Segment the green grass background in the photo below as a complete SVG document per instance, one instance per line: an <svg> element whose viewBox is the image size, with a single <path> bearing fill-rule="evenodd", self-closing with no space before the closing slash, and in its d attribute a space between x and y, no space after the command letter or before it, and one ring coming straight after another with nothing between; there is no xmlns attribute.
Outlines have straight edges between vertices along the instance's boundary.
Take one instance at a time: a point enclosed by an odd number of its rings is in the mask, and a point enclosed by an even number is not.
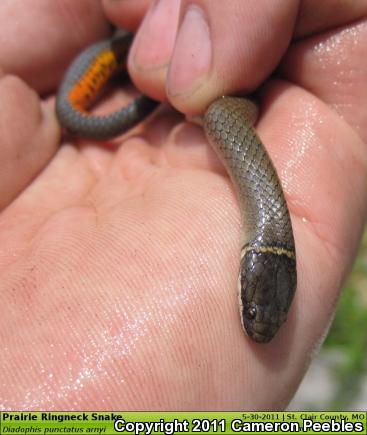
<svg viewBox="0 0 367 435"><path fill-rule="evenodd" d="M367 231L365 231L358 255L351 274L346 284L339 303L337 309L335 318L321 352L340 356L332 368L332 374L334 378L336 389L330 403L325 406L324 410L334 411L349 410L360 396L362 379L366 382L367 356Z"/></svg>

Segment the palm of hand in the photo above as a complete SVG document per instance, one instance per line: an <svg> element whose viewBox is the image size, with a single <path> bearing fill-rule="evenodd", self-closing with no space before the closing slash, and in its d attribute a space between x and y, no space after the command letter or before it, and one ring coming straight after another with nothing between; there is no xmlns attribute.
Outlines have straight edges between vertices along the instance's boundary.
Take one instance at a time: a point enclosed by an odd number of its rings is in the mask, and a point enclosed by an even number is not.
<svg viewBox="0 0 367 435"><path fill-rule="evenodd" d="M140 389L154 407L154 391L157 385L170 385L180 377L183 389L189 379L199 382L219 344L229 355L235 342L244 343L237 310L236 295L237 240L235 228L239 229L239 216L231 210L236 205L229 181L217 173L223 171L205 141L199 128L182 123L178 116L167 110L162 111L131 134L117 150L114 143L109 149L98 144L84 143L80 147L64 144L48 166L5 212L3 225L11 226L3 239L3 247L12 244L13 257L3 262L3 283L10 305L2 320L4 326L13 323L14 330L5 336L6 350L13 353L11 344L15 328L19 337L42 337L41 342L19 340L17 351L27 355L28 363L42 376L41 388L35 378L28 378L26 385L20 385L14 396L21 401L26 387L29 394L24 406L30 408L47 403L50 393L59 397L54 403L57 409L71 402L92 409L100 398L92 396L103 387L107 408L114 405L117 388ZM167 408L172 400L170 391L160 393ZM244 354L242 349L230 364L240 364ZM215 371L222 370L224 362L219 358ZM22 361L19 370L27 370ZM215 341L208 339L208 335L216 337ZM124 407L133 405L127 401Z"/></svg>

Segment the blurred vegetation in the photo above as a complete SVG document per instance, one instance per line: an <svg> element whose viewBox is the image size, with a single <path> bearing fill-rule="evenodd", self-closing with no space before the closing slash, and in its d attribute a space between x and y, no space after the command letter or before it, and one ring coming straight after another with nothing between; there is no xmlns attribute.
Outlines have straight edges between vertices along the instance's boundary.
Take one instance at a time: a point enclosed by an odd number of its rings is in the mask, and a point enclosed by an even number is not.
<svg viewBox="0 0 367 435"><path fill-rule="evenodd" d="M346 285L337 309L336 315L328 336L322 348L323 353L337 352L342 357L336 359L333 369L333 375L335 379L336 390L333 399L325 409L332 411L349 410L360 393L362 379L366 373L367 365L367 230L364 235L358 256L354 265L352 273Z"/></svg>

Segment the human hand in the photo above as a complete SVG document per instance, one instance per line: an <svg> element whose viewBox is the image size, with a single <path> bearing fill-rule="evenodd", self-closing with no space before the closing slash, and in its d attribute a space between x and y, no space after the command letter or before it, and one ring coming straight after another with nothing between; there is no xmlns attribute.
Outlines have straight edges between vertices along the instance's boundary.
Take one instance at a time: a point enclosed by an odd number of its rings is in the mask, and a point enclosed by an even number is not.
<svg viewBox="0 0 367 435"><path fill-rule="evenodd" d="M306 37L293 43L284 56L297 12L294 1L258 5L234 1L224 10L208 9L215 50L211 56L214 71L183 91L190 71L203 71L203 66L192 67L189 61L203 49L178 56L176 46L170 63L177 12L171 0L167 1L155 17L156 23L165 23L164 32L145 20L130 54L130 72L141 89L152 96L169 101L186 114L200 113L215 96L253 89L263 82L283 56L279 79L267 81L260 94L262 115L257 128L280 174L292 216L297 249L299 285L288 321L270 345L260 346L251 342L242 332L238 314L236 288L240 222L237 203L228 178L197 127L189 125L166 107L129 135L105 145L88 142L62 145L42 173L32 180L55 151L59 131L48 102L43 102L41 116L36 96L22 83L5 77L2 81L9 120L3 134L4 161L11 169L4 185L1 242L1 281L4 303L8 308L1 320L2 370L0 377L0 396L3 409L282 409L289 401L302 376L312 352L322 338L329 323L343 279L352 260L365 217L366 161L363 142L367 136L366 115L362 110L366 95L366 66L363 54L366 24L355 24L322 33L325 22L315 29L306 22L313 2L305 2L294 33ZM76 46L71 29L79 26L69 19L62 24L52 23L59 31L63 43L49 47L49 55L40 60L45 81L33 71L34 55L26 61L23 74L10 59L7 71L16 72L39 91L53 90L57 83L46 84L53 66L61 74L59 59L68 60L68 54L57 55L63 47ZM144 13L144 3L104 1L105 10L113 21L133 29ZM78 34L103 36L106 24L95 1L88 15L71 1L65 1L80 27ZM118 93L106 106L117 106L125 97ZM0 18L6 11L14 1L1 3ZM18 128L7 128L22 117ZM44 29L51 28L51 22L44 19ZM20 154L24 167L15 164ZM45 38L39 28L39 42ZM321 33L307 38L313 30ZM101 26L95 31L95 20Z"/></svg>

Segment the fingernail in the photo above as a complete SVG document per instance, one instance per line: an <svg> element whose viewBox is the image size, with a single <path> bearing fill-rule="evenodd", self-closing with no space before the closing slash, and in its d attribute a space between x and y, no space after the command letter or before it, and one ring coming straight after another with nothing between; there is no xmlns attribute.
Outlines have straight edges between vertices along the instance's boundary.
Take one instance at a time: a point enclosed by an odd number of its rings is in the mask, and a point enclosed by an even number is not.
<svg viewBox="0 0 367 435"><path fill-rule="evenodd" d="M132 49L132 58L135 66L141 70L146 70L153 69L166 65L170 60L172 53L176 36L179 14L180 0L157 0L150 9L143 21L136 36Z"/></svg>
<svg viewBox="0 0 367 435"><path fill-rule="evenodd" d="M198 88L207 77L211 69L212 51L212 47L209 27L203 10L196 5L191 5L188 8L179 29L175 45L168 75L167 89L169 94L174 95L191 92Z"/></svg>

